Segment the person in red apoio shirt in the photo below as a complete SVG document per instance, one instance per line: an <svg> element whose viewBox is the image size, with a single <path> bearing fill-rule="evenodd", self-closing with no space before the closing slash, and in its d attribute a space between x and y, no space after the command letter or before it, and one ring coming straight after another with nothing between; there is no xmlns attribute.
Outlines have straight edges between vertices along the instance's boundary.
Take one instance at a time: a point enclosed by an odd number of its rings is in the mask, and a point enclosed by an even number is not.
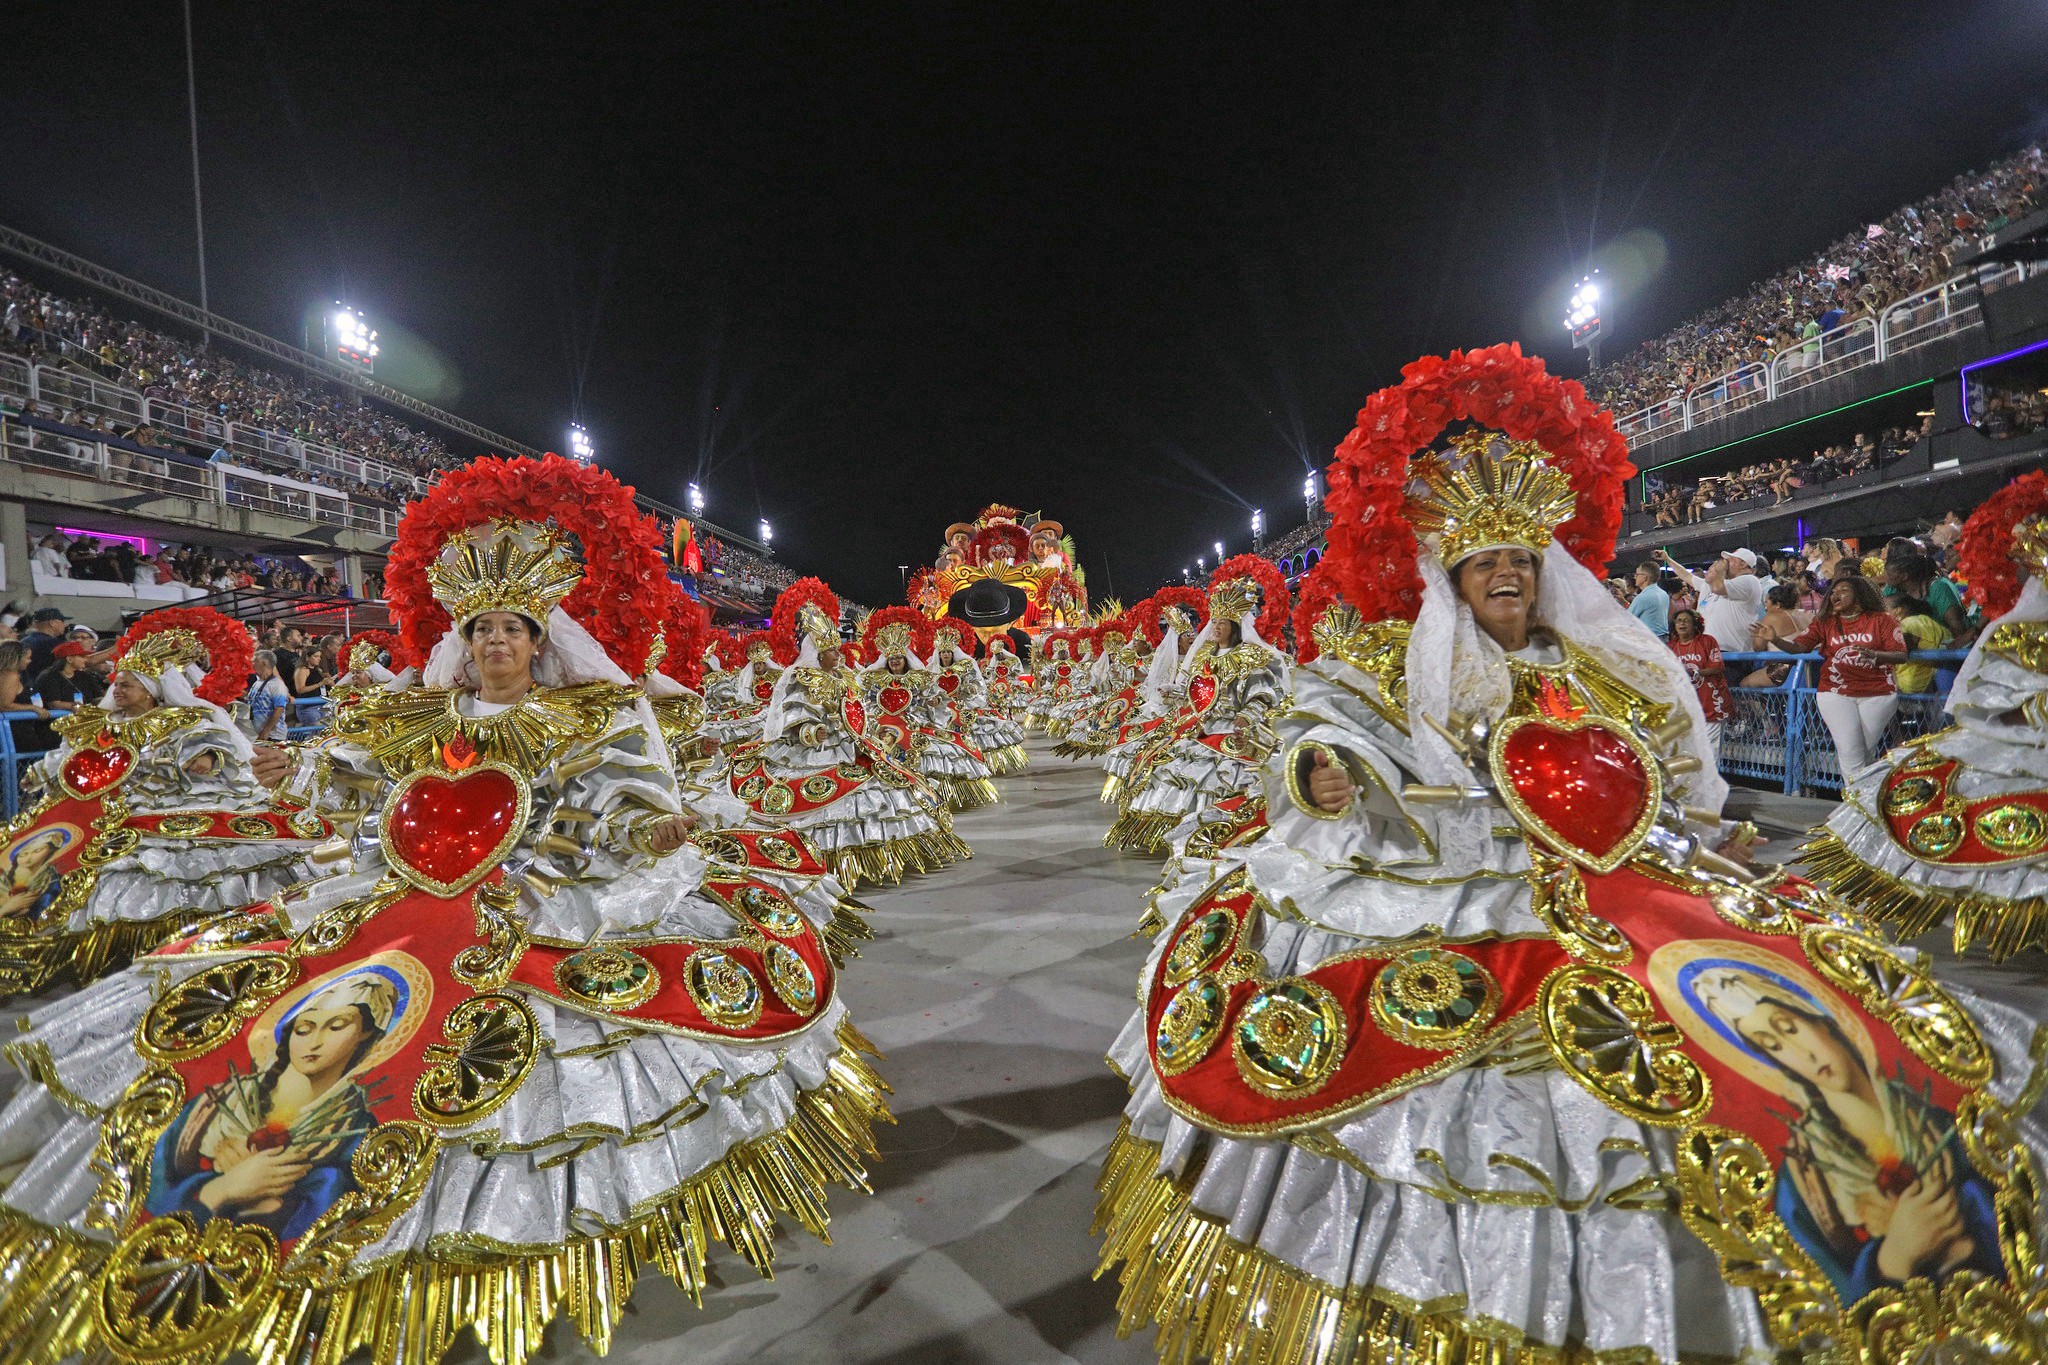
<svg viewBox="0 0 2048 1365"><path fill-rule="evenodd" d="M1824 611L1796 638L1772 637L1773 647L1792 652L1818 651L1823 660L1817 685L1816 704L1834 742L1844 779L1868 765L1881 749L1884 733L1898 707L1896 688L1887 666L1905 662L1909 655L1908 643L1899 633L1896 621L1885 611L1877 587L1863 577L1845 576L1831 584Z"/></svg>
<svg viewBox="0 0 2048 1365"><path fill-rule="evenodd" d="M1669 645L1694 686L1706 722L1707 740L1709 751L1718 754L1724 722L1733 714L1733 704L1720 643L1705 632L1700 614L1690 609L1680 609L1671 615Z"/></svg>

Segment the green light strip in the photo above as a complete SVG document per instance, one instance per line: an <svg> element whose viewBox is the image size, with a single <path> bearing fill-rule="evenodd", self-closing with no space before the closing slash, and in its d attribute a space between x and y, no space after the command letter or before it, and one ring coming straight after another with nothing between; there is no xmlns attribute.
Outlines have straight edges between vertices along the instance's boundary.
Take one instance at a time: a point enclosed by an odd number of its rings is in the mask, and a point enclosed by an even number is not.
<svg viewBox="0 0 2048 1365"><path fill-rule="evenodd" d="M1931 379L1910 384L1777 427L1700 451L1692 455L1658 465L1638 472L1653 472L1699 459L1717 452L1772 435L1858 407L1918 388L1932 388L1935 381Z"/></svg>

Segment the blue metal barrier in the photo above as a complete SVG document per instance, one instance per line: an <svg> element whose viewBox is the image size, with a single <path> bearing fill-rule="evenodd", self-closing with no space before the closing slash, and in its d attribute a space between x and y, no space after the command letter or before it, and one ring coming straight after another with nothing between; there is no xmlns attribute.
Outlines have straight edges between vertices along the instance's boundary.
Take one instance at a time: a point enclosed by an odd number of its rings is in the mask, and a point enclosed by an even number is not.
<svg viewBox="0 0 2048 1365"><path fill-rule="evenodd" d="M15 721L40 721L45 718L30 710L9 710L0 715L0 746L0 805L6 819L11 820L19 813L22 788L22 773L24 766L41 759L49 750L22 750L17 748L15 740Z"/></svg>
<svg viewBox="0 0 2048 1365"><path fill-rule="evenodd" d="M1718 760L1722 774L1774 782L1787 794L1841 790L1842 776L1832 738L1817 708L1815 681L1820 655L1767 652L1723 652L1730 676L1735 711L1723 725ZM1900 707L1887 732L1880 752L1948 725L1945 708L1947 685L1967 651L1916 651L1914 659L1937 667L1936 692L1900 695ZM1784 680L1773 687L1734 686L1736 679L1772 664L1792 664Z"/></svg>

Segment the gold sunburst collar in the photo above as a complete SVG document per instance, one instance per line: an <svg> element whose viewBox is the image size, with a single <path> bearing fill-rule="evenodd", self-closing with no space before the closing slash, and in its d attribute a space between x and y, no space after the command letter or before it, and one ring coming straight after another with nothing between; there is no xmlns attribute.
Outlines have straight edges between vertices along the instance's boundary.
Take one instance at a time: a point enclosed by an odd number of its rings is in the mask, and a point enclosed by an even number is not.
<svg viewBox="0 0 2048 1365"><path fill-rule="evenodd" d="M1532 442L1511 442L1493 432L1476 431L1451 439L1448 450L1416 459L1414 470L1421 489L1410 492L1407 511L1410 521L1447 569L1479 551L1514 545L1540 555L1550 546L1556 528L1572 516L1577 501L1566 475L1549 464L1544 449Z"/></svg>

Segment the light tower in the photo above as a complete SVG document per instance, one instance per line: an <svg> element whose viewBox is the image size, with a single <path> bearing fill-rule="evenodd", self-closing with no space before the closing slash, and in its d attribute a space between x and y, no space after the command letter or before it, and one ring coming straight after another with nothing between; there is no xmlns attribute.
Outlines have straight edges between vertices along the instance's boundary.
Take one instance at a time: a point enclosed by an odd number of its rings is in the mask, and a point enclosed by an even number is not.
<svg viewBox="0 0 2048 1365"><path fill-rule="evenodd" d="M1306 519L1311 523L1315 522L1318 500L1318 482L1316 472L1310 471L1305 478L1303 488Z"/></svg>
<svg viewBox="0 0 2048 1365"><path fill-rule="evenodd" d="M1264 522L1262 509L1254 508L1251 515L1251 530L1254 552L1258 551L1263 548L1264 532Z"/></svg>
<svg viewBox="0 0 2048 1365"><path fill-rule="evenodd" d="M1573 347L1589 350L1589 370L1598 367L1598 346L1603 333L1603 321L1600 308L1601 288L1596 270L1581 280L1570 297L1564 325L1571 334Z"/></svg>
<svg viewBox="0 0 2048 1365"><path fill-rule="evenodd" d="M595 447L586 429L579 423L571 423L568 434L568 440L571 457L580 463L587 464L593 463L595 458Z"/></svg>
<svg viewBox="0 0 2048 1365"><path fill-rule="evenodd" d="M376 356L381 352L376 340L378 333L370 327L362 311L337 301L335 308L323 317L323 339L328 356L337 363L366 376L374 374Z"/></svg>
<svg viewBox="0 0 2048 1365"><path fill-rule="evenodd" d="M763 518L759 522L759 540L772 551L772 541L773 535L772 528L767 519Z"/></svg>

